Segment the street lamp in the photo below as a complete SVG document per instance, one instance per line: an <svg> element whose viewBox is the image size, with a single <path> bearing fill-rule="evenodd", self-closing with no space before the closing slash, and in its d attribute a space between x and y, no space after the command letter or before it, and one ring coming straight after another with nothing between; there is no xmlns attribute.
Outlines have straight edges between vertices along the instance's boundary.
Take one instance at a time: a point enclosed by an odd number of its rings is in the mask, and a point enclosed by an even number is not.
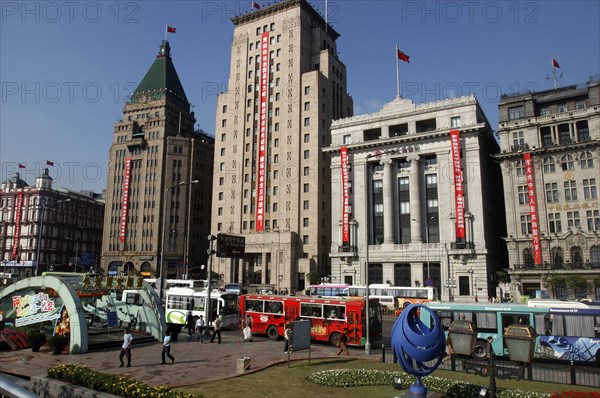
<svg viewBox="0 0 600 398"><path fill-rule="evenodd" d="M282 275L279 275L280 263L280 250L281 238L280 233L281 233L280 229L276 226L275 226L270 229L278 233L278 241L277 260L276 265L277 285L277 289L278 291L280 287L280 283L282 279Z"/></svg>
<svg viewBox="0 0 600 398"><path fill-rule="evenodd" d="M165 192L165 202L163 206L163 218L162 233L161 246L160 257L158 267L160 283L159 296L162 300L163 296L164 284L164 275L163 270L164 264L164 254L165 232L167 228L167 205L169 202L169 193L175 188L199 183L199 180L194 180L189 182L180 182L174 185L167 188Z"/></svg>
<svg viewBox="0 0 600 398"><path fill-rule="evenodd" d="M427 246L426 250L427 262L427 278L429 281L430 277L430 269L429 248L429 226L430 222L434 219L433 215L432 217L430 217L426 224L414 218L411 220L425 226L426 232L426 242Z"/></svg>
<svg viewBox="0 0 600 398"><path fill-rule="evenodd" d="M368 153L364 160L364 185L367 193L365 201L365 240L366 244L365 251L365 266L366 304L365 308L366 312L366 333L365 354L369 356L371 352L370 339L370 319L369 296L369 234L370 217L369 208L369 171L368 167L370 158L379 157L383 155L390 155L398 153L399 151L395 149L386 151L378 151L374 153Z"/></svg>
<svg viewBox="0 0 600 398"><path fill-rule="evenodd" d="M44 201L44 204L40 206L40 210L39 215L40 219L39 226L37 244L36 263L35 272L35 276L38 276L38 272L40 260L41 250L41 236L43 225L44 214L44 210L47 208L50 203L48 201ZM63 202L68 202L72 199L64 199L62 200L58 200L53 204L57 204Z"/></svg>

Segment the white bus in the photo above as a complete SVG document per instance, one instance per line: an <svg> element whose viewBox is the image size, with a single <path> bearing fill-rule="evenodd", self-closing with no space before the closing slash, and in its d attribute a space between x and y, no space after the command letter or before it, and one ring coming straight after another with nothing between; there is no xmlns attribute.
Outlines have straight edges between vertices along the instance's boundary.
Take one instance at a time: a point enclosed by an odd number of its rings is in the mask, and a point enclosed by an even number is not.
<svg viewBox="0 0 600 398"><path fill-rule="evenodd" d="M217 290L211 290L211 300L210 304L211 314L207 313L208 309L206 305L207 290L194 288L180 287L171 287L166 292L166 298L165 315L167 323L176 334L186 325L186 318L189 311L191 311L194 318L198 319L200 315L204 315L204 319L208 321L208 326L211 327L218 314L223 316L222 323L222 328L235 328L239 326L238 303L238 294L232 293L221 292Z"/></svg>
<svg viewBox="0 0 600 398"><path fill-rule="evenodd" d="M426 302L438 300L438 293L436 288L432 287L412 287L396 286L385 284L371 284L369 287L369 294L370 298L377 298L382 306L386 306L391 311L397 310L400 312L405 307L411 304L418 304ZM353 297L361 297L366 296L366 290L365 286L348 286L348 296Z"/></svg>

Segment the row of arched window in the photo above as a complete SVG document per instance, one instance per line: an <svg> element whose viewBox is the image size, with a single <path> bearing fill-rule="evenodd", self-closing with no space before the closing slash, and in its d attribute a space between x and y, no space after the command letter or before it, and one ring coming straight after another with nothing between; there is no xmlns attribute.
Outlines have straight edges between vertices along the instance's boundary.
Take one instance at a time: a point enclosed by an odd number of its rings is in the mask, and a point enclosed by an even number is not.
<svg viewBox="0 0 600 398"><path fill-rule="evenodd" d="M549 261L545 261L545 263L549 263L555 267L563 267L565 263L568 263L575 268L579 268L583 267L584 262L583 249L579 246L572 246L568 253L569 257L565 260L565 253L561 247L553 247L550 252L550 257ZM593 267L600 267L600 246L595 245L590 248L590 253L589 261ZM522 251L523 261L524 267L534 267L534 260L532 248L527 248Z"/></svg>
<svg viewBox="0 0 600 398"><path fill-rule="evenodd" d="M564 171L575 170L575 164L577 163L581 169L590 169L594 167L594 162L592 153L588 151L583 151L576 159L573 155L569 154L564 155L557 159L552 156L547 156L542 159L543 173L555 173L557 168L557 162L560 170ZM523 159L517 161L515 167L517 176L525 176L525 164Z"/></svg>

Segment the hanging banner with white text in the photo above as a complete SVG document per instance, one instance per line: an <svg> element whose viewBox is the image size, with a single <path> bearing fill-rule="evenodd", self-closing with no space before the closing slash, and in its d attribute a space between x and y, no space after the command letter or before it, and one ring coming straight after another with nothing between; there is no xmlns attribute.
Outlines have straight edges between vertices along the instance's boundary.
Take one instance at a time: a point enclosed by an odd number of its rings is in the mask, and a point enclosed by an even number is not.
<svg viewBox="0 0 600 398"><path fill-rule="evenodd" d="M537 204L535 190L533 165L530 152L525 152L524 157L525 169L529 203L528 203L530 215L532 239L534 262L535 265L542 265L542 260L539 230L539 225L537 209Z"/></svg>
<svg viewBox="0 0 600 398"><path fill-rule="evenodd" d="M264 218L265 200L266 178L266 145L268 118L268 108L269 70L269 32L263 32L261 38L260 75L260 97L258 147L257 174L256 200L255 217L256 224L255 231L264 231Z"/></svg>
<svg viewBox="0 0 600 398"><path fill-rule="evenodd" d="M13 244L11 254L11 259L17 260L19 245L20 241L21 225L22 212L23 202L23 192L22 190L17 193L15 213L15 226L14 231Z"/></svg>
<svg viewBox="0 0 600 398"><path fill-rule="evenodd" d="M348 190L349 186L348 165L348 151L346 146L340 148L341 177L342 203L342 243L350 243L349 213L349 199Z"/></svg>
<svg viewBox="0 0 600 398"><path fill-rule="evenodd" d="M120 232L120 242L123 243L125 242L127 222L128 200L128 196L130 184L131 164L131 158L127 158L125 166L125 176L123 190L123 197L121 217Z"/></svg>
<svg viewBox="0 0 600 398"><path fill-rule="evenodd" d="M456 216L456 239L465 239L465 222L464 215L465 211L464 204L464 197L462 179L462 172L460 152L460 139L458 130L451 130L450 133L454 181L455 202Z"/></svg>

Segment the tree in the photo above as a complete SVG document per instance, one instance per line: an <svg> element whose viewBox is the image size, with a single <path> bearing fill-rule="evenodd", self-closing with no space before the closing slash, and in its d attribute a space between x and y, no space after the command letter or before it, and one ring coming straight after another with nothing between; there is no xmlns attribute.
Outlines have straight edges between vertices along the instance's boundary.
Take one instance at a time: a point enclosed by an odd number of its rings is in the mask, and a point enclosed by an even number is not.
<svg viewBox="0 0 600 398"><path fill-rule="evenodd" d="M510 283L511 281L510 275L509 275L507 271L503 270L499 270L501 271L496 271L496 277L499 284L502 283Z"/></svg>
<svg viewBox="0 0 600 398"><path fill-rule="evenodd" d="M308 279L310 285L311 284L317 284L320 279L324 276L319 270L314 270L316 271L312 271L306 274L306 278Z"/></svg>

